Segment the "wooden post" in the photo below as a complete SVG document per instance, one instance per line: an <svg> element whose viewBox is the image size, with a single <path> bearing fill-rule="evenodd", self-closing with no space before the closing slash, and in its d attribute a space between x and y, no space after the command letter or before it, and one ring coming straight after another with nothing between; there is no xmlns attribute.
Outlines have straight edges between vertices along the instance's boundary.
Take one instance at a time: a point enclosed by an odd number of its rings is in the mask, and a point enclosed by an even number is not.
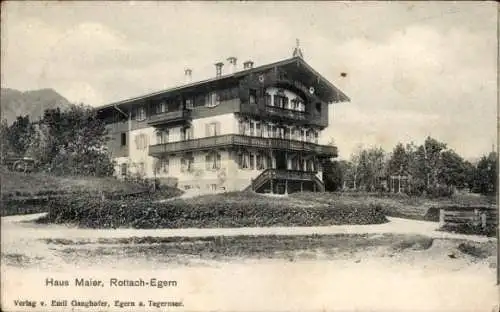
<svg viewBox="0 0 500 312"><path fill-rule="evenodd" d="M285 179L285 194L288 194L288 179Z"/></svg>
<svg viewBox="0 0 500 312"><path fill-rule="evenodd" d="M270 182L271 190L271 194L274 194L274 191L273 180L271 177Z"/></svg>
<svg viewBox="0 0 500 312"><path fill-rule="evenodd" d="M303 192L303 182L302 180L300 185L301 189L301 192Z"/></svg>
<svg viewBox="0 0 500 312"><path fill-rule="evenodd" d="M439 227L440 227L444 226L445 222L445 211L444 209L440 209L439 212Z"/></svg>

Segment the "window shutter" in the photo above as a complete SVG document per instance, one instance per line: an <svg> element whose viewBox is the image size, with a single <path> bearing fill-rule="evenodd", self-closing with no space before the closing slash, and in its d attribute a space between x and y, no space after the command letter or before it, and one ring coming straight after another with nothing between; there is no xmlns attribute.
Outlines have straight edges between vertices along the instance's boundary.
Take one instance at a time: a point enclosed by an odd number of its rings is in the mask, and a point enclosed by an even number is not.
<svg viewBox="0 0 500 312"><path fill-rule="evenodd" d="M220 135L220 122L216 122L215 125L215 134L213 135Z"/></svg>
<svg viewBox="0 0 500 312"><path fill-rule="evenodd" d="M206 155L205 161L206 163L206 169L209 170L211 169L211 163L210 159L211 161L210 157L211 159L210 155Z"/></svg>
<svg viewBox="0 0 500 312"><path fill-rule="evenodd" d="M205 124L205 135L206 137L210 136L209 128L210 124Z"/></svg>

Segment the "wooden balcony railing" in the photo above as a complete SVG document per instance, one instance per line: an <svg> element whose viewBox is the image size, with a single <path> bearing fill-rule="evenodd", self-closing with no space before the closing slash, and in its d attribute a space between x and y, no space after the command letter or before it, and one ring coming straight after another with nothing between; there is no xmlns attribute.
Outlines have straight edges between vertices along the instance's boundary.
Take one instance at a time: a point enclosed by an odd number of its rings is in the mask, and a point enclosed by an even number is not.
<svg viewBox="0 0 500 312"><path fill-rule="evenodd" d="M313 153L321 157L337 157L337 149L335 146L321 145L309 142L298 141L278 138L272 138L256 137L233 134L225 135L182 141L153 145L149 146L149 155L152 156L160 155L164 153L189 152L190 151L222 147L239 146L278 150L299 151Z"/></svg>
<svg viewBox="0 0 500 312"><path fill-rule="evenodd" d="M154 125L167 124L169 123L182 121L190 119L191 115L191 111L189 110L179 110L177 111L168 112L154 115L151 115L148 121L149 126L150 125Z"/></svg>
<svg viewBox="0 0 500 312"><path fill-rule="evenodd" d="M310 172L289 170L270 169L266 169L256 178L252 180L251 185L252 190L257 191L266 183L272 180L282 180L305 181L311 181L316 183L318 191L324 191L324 183L318 178L314 172Z"/></svg>
<svg viewBox="0 0 500 312"><path fill-rule="evenodd" d="M307 120L308 116L306 112L298 111L272 106L266 106L265 110L267 114L277 117L282 118L294 120Z"/></svg>

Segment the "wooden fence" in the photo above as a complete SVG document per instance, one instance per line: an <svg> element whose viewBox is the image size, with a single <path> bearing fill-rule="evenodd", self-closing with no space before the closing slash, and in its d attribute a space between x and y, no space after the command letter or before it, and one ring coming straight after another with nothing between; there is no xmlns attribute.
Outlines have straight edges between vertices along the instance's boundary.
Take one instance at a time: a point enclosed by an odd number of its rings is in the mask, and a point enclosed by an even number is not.
<svg viewBox="0 0 500 312"><path fill-rule="evenodd" d="M446 207L440 207L439 224L441 228L455 230L458 232L467 232L479 234L494 234L498 225L498 211L497 207L493 206L465 207L457 206L450 206Z"/></svg>

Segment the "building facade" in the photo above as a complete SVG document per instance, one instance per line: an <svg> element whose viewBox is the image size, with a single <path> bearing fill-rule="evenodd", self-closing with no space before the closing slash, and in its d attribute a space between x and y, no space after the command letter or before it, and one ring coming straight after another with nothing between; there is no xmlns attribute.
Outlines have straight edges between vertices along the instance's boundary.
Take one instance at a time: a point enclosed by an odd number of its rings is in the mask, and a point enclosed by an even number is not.
<svg viewBox="0 0 500 312"><path fill-rule="evenodd" d="M123 176L133 174L154 178L175 180L180 189L195 189L211 192L252 189L258 192L288 193L301 190L318 191L325 190L322 180L321 159L337 157L337 147L318 144L322 131L328 126L328 104L349 101L348 97L308 65L301 56L301 54L286 60L257 67L250 61L245 62L241 70L237 70L237 58L230 57L227 64L215 63L215 78L194 83L189 82L179 87L103 106L98 108L99 117L106 121L109 137L108 148L116 162L116 175ZM188 82L192 71L188 68L185 72ZM229 73L224 73L224 65L229 68Z"/></svg>

